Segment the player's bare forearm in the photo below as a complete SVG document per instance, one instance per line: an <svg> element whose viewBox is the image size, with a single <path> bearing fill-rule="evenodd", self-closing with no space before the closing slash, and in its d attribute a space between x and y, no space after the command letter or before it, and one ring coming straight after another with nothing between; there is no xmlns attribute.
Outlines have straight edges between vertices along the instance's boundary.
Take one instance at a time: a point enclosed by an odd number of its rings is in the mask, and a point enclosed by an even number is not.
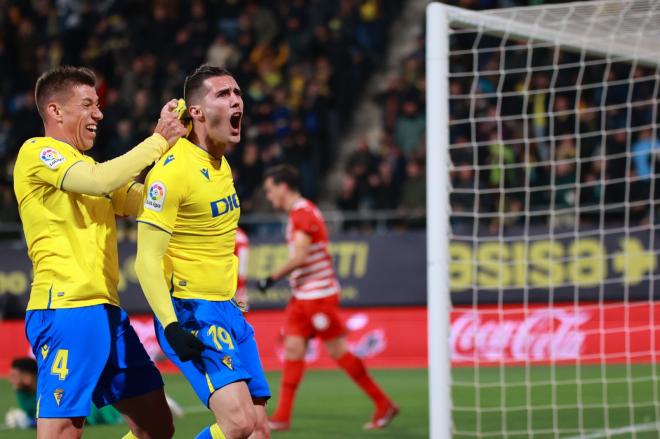
<svg viewBox="0 0 660 439"><path fill-rule="evenodd" d="M269 276L267 278L261 279L257 282L257 288L264 293L277 281L285 277L298 268L304 266L311 247L311 237L300 231L294 233L293 242L293 250L287 262L281 267L276 270Z"/></svg>
<svg viewBox="0 0 660 439"><path fill-rule="evenodd" d="M302 267L304 265L310 250L311 244L311 240L310 236L302 232L299 231L295 233L293 240L293 251L288 261L271 275L274 281L282 279L298 268Z"/></svg>
<svg viewBox="0 0 660 439"><path fill-rule="evenodd" d="M288 260L286 264L278 269L272 273L271 277L272 277L275 282L287 276L292 272L303 265L304 265L304 257L297 257Z"/></svg>
<svg viewBox="0 0 660 439"><path fill-rule="evenodd" d="M304 256L295 256L289 259L285 265L280 268L276 270L269 276L265 278L258 280L256 285L258 290L264 293L275 283L279 280L287 276L296 269L304 265Z"/></svg>

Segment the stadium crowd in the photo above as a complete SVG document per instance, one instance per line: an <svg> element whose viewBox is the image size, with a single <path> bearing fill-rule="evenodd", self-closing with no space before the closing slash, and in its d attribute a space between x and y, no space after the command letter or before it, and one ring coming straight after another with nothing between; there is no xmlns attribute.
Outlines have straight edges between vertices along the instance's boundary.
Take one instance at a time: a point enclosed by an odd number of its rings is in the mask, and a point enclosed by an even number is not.
<svg viewBox="0 0 660 439"><path fill-rule="evenodd" d="M150 133L154 118L163 102L181 95L183 80L192 69L203 62L227 68L235 75L243 90L246 103L243 142L227 155L234 171L236 185L244 212L266 210L267 202L257 194L265 167L282 162L293 164L301 171L302 194L313 199L317 196L318 182L334 161L336 145L362 87L385 50L390 22L400 9L400 2L392 0L345 0L334 2L315 0L294 0L290 2L225 0L153 1L56 2L47 0L17 3L9 0L0 0L0 154L3 166L0 170L0 221L18 221L11 180L13 162L21 142L42 132L40 120L34 105L33 86L40 72L62 64L93 66L100 79L98 90L104 115L93 157L103 160L122 154Z"/></svg>
<svg viewBox="0 0 660 439"><path fill-rule="evenodd" d="M54 1L44 0L20 3L0 0L0 160L0 222L16 222L18 217L11 185L12 164L21 142L41 132L40 121L34 108L33 85L40 72L61 64L93 65L100 78L99 91L104 118L93 155L102 161L123 153L148 134L159 104L179 95L185 74L204 61L233 71L244 91L246 106L243 140L229 155L244 213L270 211L260 188L265 167L283 162L295 165L301 171L303 195L317 200L320 182L335 160L338 141L366 81L385 53L390 22L402 8L401 2L391 0L294 0L290 2L225 0L65 2L56 7ZM553 93L551 88L571 84L577 69L539 69L531 75L459 75L450 81L452 95L468 95L474 79L482 96L471 102L481 122L454 123L451 132L454 189L452 204L457 224L472 225L471 212L485 212L483 224L494 231L502 224L523 224L522 210L533 212L532 218L545 223L552 209L569 224L579 203L581 220L597 219L599 206L606 205L609 216L629 215L632 220L647 221L653 166L654 133L646 129L654 118L652 105L645 103L656 85L648 68L617 63L605 74L613 86L590 87L586 93ZM346 162L336 206L344 211L394 211L422 215L425 207L425 39L420 33L414 47L377 97L383 111L383 130L376 145L360 138ZM524 62L525 51L508 51L504 60L498 51L482 52L475 67L471 54L453 59L455 73L511 66ZM448 3L473 9L536 4L541 0L456 0ZM455 122L470 117L470 99L453 99L449 112ZM604 82L604 64L585 68L582 81ZM534 52L534 67L553 65L554 53L543 48ZM528 81L528 99L524 93L501 100L487 93L523 90ZM454 48L470 48L473 42L468 36L451 40ZM560 64L579 62L579 54L561 53ZM614 108L603 112L578 111L601 103ZM526 115L499 123L495 114L499 105L502 116ZM520 142L524 128L536 137L529 143ZM481 41L482 46L500 44L488 36Z"/></svg>
<svg viewBox="0 0 660 439"><path fill-rule="evenodd" d="M529 211L531 223L551 223L572 228L576 224L598 224L602 217L610 221L648 222L653 209L654 155L657 117L654 102L658 81L653 69L627 62L606 62L600 58L540 46L530 50L518 41L508 41L508 50L483 50L477 58L471 54L454 56L452 67L450 113L451 158L454 166L452 208L458 215L456 222L472 226L474 213L484 214L479 224L496 233L504 225L524 225ZM457 35L453 42L454 48L469 48L475 43L474 34ZM497 47L502 41L494 37L482 37L478 44L480 49Z"/></svg>
<svg viewBox="0 0 660 439"><path fill-rule="evenodd" d="M660 146L654 126L657 121L653 98L659 82L652 68L623 62L609 64L588 56L581 69L581 53L556 52L546 47L539 47L530 54L525 44L518 50L511 48L521 42L509 39L506 50L491 50L502 45L502 39L482 35L477 41L474 33L458 33L450 41L452 51L466 51L452 58L450 88L451 145L450 150L453 169L451 176L453 223L472 234L475 221L479 232L497 233L504 225L524 226L527 217L531 224L566 226L598 224L602 215L609 221L649 222L651 217L652 187L659 187L653 151ZM425 38L420 34L416 46L402 64L400 73L392 78L380 96L384 130L378 145L369 145L361 138L348 160L337 205L342 209L398 209L403 213L415 213L425 208ZM473 9L538 4L543 2L457 0L449 3ZM476 49L485 49L476 57L469 50L477 43ZM501 74L500 70L520 68L516 73ZM584 87L574 87L578 77Z"/></svg>

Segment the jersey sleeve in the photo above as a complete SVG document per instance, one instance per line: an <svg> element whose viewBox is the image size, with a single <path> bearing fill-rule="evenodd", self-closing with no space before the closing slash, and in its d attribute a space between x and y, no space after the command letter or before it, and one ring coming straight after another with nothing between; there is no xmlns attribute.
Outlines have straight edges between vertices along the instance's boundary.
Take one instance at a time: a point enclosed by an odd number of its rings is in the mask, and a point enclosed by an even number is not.
<svg viewBox="0 0 660 439"><path fill-rule="evenodd" d="M312 237L316 236L320 230L319 220L314 214L311 210L302 208L294 211L291 216L294 231L300 231Z"/></svg>
<svg viewBox="0 0 660 439"><path fill-rule="evenodd" d="M29 141L24 144L22 154L26 164L26 170L27 176L32 180L41 181L61 189L62 182L69 169L78 162L83 161L82 157L70 147L63 145L50 145L46 142L34 142Z"/></svg>
<svg viewBox="0 0 660 439"><path fill-rule="evenodd" d="M147 176L144 186L144 191L142 209L137 219L138 222L150 224L172 234L180 205L185 198L187 193L185 176L180 171L176 162L169 164L161 160L154 167Z"/></svg>
<svg viewBox="0 0 660 439"><path fill-rule="evenodd" d="M131 216L136 217L141 210L143 199L143 185L137 182L132 181L114 191L111 195L113 209L115 214L119 216Z"/></svg>

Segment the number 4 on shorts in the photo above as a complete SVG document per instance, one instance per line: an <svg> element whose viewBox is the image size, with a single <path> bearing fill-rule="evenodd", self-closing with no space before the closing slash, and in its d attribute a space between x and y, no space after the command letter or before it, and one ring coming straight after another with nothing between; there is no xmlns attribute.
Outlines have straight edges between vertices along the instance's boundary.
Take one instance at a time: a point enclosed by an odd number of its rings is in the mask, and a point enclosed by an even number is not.
<svg viewBox="0 0 660 439"><path fill-rule="evenodd" d="M60 380L64 380L69 372L67 367L68 359L68 349L59 349L57 352L51 368L51 375L58 375Z"/></svg>

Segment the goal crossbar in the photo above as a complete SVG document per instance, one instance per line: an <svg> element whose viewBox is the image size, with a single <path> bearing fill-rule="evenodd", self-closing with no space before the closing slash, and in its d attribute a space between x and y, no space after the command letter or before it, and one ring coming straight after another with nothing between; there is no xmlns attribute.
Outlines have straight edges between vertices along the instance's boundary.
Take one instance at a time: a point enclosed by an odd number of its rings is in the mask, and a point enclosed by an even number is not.
<svg viewBox="0 0 660 439"><path fill-rule="evenodd" d="M641 63L654 65L660 62L660 11L660 2L653 0L606 0L602 1L588 1L546 6L523 7L509 8L479 12L446 5L441 6L450 23L463 27L472 28L478 27L486 33L497 35L505 35L512 39L518 39L548 42L567 50L582 51L598 55L620 57ZM649 28L654 30L649 36ZM617 32L611 32L616 28Z"/></svg>

